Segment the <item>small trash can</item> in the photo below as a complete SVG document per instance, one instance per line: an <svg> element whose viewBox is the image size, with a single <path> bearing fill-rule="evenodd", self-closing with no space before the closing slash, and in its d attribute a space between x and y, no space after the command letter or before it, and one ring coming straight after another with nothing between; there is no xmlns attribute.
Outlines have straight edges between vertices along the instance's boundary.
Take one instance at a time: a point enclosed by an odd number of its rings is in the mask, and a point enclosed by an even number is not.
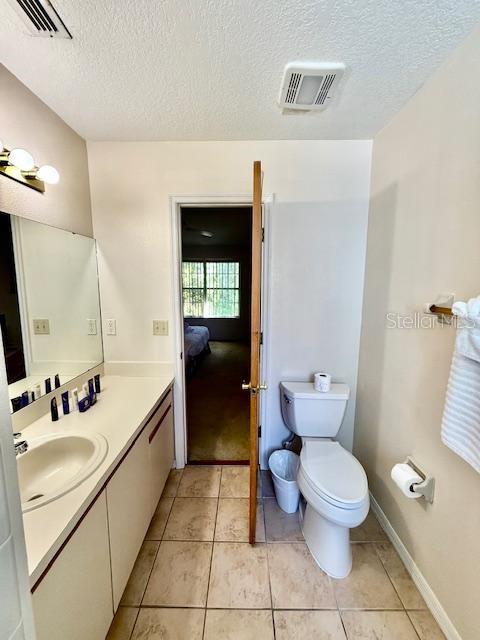
<svg viewBox="0 0 480 640"><path fill-rule="evenodd" d="M285 449L273 451L269 458L269 467L271 471L275 493L278 504L283 511L287 513L292 513L296 512L298 507L300 494L298 485L296 480L299 466L299 456L293 452Z"/></svg>

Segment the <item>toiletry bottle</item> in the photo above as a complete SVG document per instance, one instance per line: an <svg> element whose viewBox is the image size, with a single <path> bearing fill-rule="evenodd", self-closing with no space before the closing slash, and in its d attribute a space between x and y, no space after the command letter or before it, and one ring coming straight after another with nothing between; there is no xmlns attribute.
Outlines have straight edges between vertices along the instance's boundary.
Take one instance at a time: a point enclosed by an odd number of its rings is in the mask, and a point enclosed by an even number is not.
<svg viewBox="0 0 480 640"><path fill-rule="evenodd" d="M80 412L84 412L88 410L90 408L91 404L90 396L87 395L79 399L79 405L78 403L79 411Z"/></svg>
<svg viewBox="0 0 480 640"><path fill-rule="evenodd" d="M34 386L35 398L37 401L41 396L42 395L41 390L41 386L42 385L38 384Z"/></svg>
<svg viewBox="0 0 480 640"><path fill-rule="evenodd" d="M95 391L97 394L101 392L100 375L101 374L96 374L94 377Z"/></svg>
<svg viewBox="0 0 480 640"><path fill-rule="evenodd" d="M46 379L45 380L45 393L47 394L51 392L52 390L51 382L51 378L50 377Z"/></svg>
<svg viewBox="0 0 480 640"><path fill-rule="evenodd" d="M17 396L17 397L11 399L12 408L14 413L18 411L22 408L22 398L21 396Z"/></svg>
<svg viewBox="0 0 480 640"><path fill-rule="evenodd" d="M94 386L94 379L92 378L91 377L88 381L88 391L89 395L93 395L94 391L95 391Z"/></svg>
<svg viewBox="0 0 480 640"><path fill-rule="evenodd" d="M51 401L51 417L52 421L58 421L59 419L57 401L55 397L53 397Z"/></svg>
<svg viewBox="0 0 480 640"><path fill-rule="evenodd" d="M72 392L72 411L76 411L79 407L79 403L78 390L77 388L73 388L71 394Z"/></svg>
<svg viewBox="0 0 480 640"><path fill-rule="evenodd" d="M23 407L28 406L30 398L29 397L29 393L30 392L26 391L22 393L21 398L21 406Z"/></svg>
<svg viewBox="0 0 480 640"><path fill-rule="evenodd" d="M60 377L58 373L55 376L55 389L59 388L61 385L60 381Z"/></svg>
<svg viewBox="0 0 480 640"><path fill-rule="evenodd" d="M68 415L70 412L69 397L69 393L68 391L64 391L61 395L63 412L64 415Z"/></svg>
<svg viewBox="0 0 480 640"><path fill-rule="evenodd" d="M35 401L35 394L33 390L31 388L29 391L28 389L29 404Z"/></svg>

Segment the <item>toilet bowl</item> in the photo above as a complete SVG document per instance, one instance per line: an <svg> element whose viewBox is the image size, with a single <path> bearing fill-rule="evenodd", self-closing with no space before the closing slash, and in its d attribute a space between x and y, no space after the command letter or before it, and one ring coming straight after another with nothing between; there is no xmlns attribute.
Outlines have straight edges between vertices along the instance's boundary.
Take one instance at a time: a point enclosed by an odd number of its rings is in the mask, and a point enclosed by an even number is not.
<svg viewBox="0 0 480 640"><path fill-rule="evenodd" d="M299 469L297 480L300 490L306 502L306 507L301 509L301 526L308 547L317 563L330 577L343 578L349 574L352 564L351 548L349 542L349 530L363 523L369 511L369 498L366 474L357 459L335 441L308 438L303 440Z"/></svg>
<svg viewBox="0 0 480 640"><path fill-rule="evenodd" d="M288 428L303 439L297 481L305 503L300 506L301 525L307 546L318 565L331 577L342 578L350 574L352 559L349 537L350 529L360 525L365 519L369 510L368 482L364 469L354 456L333 439L340 429L349 396L348 385L333 383L330 392L324 393L315 390L311 382L281 382L282 416Z"/></svg>

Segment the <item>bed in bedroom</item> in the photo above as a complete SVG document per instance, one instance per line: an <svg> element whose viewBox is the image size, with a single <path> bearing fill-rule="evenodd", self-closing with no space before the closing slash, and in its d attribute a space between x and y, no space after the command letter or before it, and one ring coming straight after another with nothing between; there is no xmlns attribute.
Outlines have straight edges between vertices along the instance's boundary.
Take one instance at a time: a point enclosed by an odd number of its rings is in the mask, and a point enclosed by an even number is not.
<svg viewBox="0 0 480 640"><path fill-rule="evenodd" d="M201 358L206 354L210 352L209 342L210 336L208 328L204 326L191 326L185 320L184 325L184 345L185 365L187 373L192 374Z"/></svg>

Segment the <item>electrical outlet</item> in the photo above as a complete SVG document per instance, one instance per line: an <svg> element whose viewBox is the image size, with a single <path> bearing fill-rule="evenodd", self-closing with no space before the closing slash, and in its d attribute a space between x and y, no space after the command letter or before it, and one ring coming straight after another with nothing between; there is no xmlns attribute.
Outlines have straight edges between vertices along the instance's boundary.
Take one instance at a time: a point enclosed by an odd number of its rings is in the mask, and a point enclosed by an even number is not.
<svg viewBox="0 0 480 640"><path fill-rule="evenodd" d="M97 322L95 318L91 319L87 319L87 335L97 335Z"/></svg>
<svg viewBox="0 0 480 640"><path fill-rule="evenodd" d="M48 335L50 334L50 330L49 321L48 319L34 319L33 322L34 335Z"/></svg>
<svg viewBox="0 0 480 640"><path fill-rule="evenodd" d="M168 321L160 320L153 320L153 335L158 336L167 336L168 334Z"/></svg>
<svg viewBox="0 0 480 640"><path fill-rule="evenodd" d="M106 334L112 336L116 335L116 320L114 319L107 319L105 320L106 328Z"/></svg>

